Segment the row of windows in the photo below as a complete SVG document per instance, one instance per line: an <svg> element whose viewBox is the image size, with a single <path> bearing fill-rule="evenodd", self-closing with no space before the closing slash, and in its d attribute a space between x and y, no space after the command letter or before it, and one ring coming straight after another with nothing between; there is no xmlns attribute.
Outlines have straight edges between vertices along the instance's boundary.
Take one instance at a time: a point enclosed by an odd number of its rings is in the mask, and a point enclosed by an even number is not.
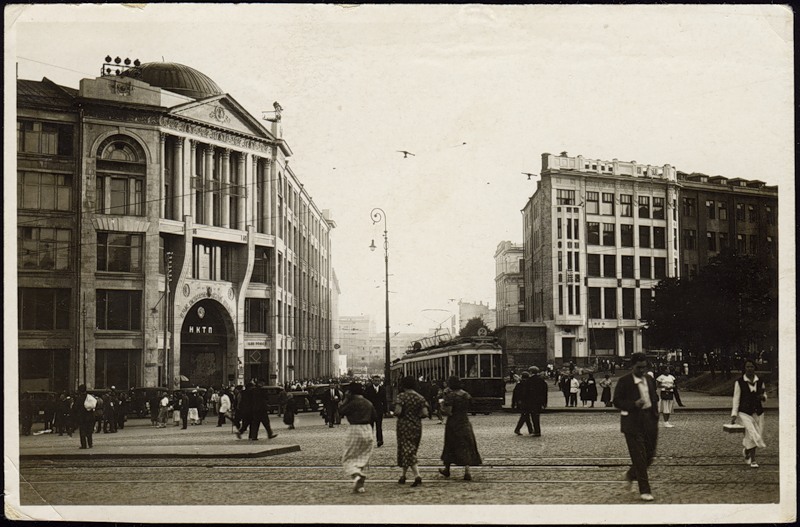
<svg viewBox="0 0 800 527"><path fill-rule="evenodd" d="M20 227L18 231L18 264L21 269L58 270L70 270L71 237L71 229L28 227Z"/></svg>
<svg viewBox="0 0 800 527"><path fill-rule="evenodd" d="M69 156L73 155L73 126L68 124L62 124L25 120L17 120L17 147L19 153L29 153L47 155Z"/></svg>
<svg viewBox="0 0 800 527"><path fill-rule="evenodd" d="M633 194L620 194L618 203L614 193L602 193L594 191L586 191L586 207L585 212L588 214L615 215L615 205L619 203L619 215L623 217L634 217ZM664 197L653 197L651 206L651 196L639 195L637 206L639 218L665 219L665 206L666 202ZM575 205L575 190L556 189L556 200L558 205Z"/></svg>
<svg viewBox="0 0 800 527"><path fill-rule="evenodd" d="M451 375L455 375L461 378L502 378L502 358L500 354L480 353L482 354L466 354L420 360L406 363L402 369L402 375L429 380L442 380Z"/></svg>
<svg viewBox="0 0 800 527"><path fill-rule="evenodd" d="M638 226L638 244L635 244L634 237L634 226L629 224L620 224L620 247L632 247L636 246L644 248L666 249L666 229L662 227ZM601 235L601 224L597 222L587 222L587 243L591 245L616 246L616 239L615 224L611 223L603 223Z"/></svg>
<svg viewBox="0 0 800 527"><path fill-rule="evenodd" d="M648 279L661 279L666 278L667 259L663 257L640 256L638 260L639 264L638 269L635 268L635 257L628 255L621 255L620 260L621 278ZM594 277L617 278L617 255L611 254L602 255L589 253L587 256L587 277Z"/></svg>
<svg viewBox="0 0 800 527"><path fill-rule="evenodd" d="M735 208L735 217L737 221L755 223L759 223L759 207L755 204L736 203ZM716 202L713 200L705 200L706 218L711 219L728 220L728 215L727 202ZM685 196L682 200L682 212L684 216L695 216L696 212L696 200ZM768 225L775 225L775 215L772 206L766 205L763 208L764 219Z"/></svg>
<svg viewBox="0 0 800 527"><path fill-rule="evenodd" d="M617 288L607 288L589 287L587 295L589 318L594 319L614 319L637 320L647 315L652 297L652 289L639 289L641 315L637 316L635 303L636 289L632 288L621 288L621 307L617 302Z"/></svg>

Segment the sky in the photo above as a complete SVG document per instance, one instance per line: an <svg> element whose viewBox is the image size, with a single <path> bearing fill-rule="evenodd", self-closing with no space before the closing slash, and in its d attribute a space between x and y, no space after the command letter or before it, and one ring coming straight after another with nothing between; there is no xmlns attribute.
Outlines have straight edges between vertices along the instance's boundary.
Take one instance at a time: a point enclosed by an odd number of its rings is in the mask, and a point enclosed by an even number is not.
<svg viewBox="0 0 800 527"><path fill-rule="evenodd" d="M373 224L370 211L377 206L385 211L389 250L391 331L425 332L456 312L458 301L495 304L495 250L502 240L522 243L521 209L535 190L536 178L529 180L521 172L539 173L544 152L676 166L677 170L760 180L781 186L781 217L793 210L793 43L791 11L781 6L717 6L263 5L192 5L134 4L137 8L118 5L43 5L6 7L6 68L16 65L18 78L39 80L43 77L76 89L81 78L97 76L105 55L181 63L203 72L257 118L280 102L284 137L294 153L289 163L320 209L329 209L337 225L332 234L332 262L341 285L340 315L371 314L381 328L384 315L383 223ZM374 238L378 251L367 249ZM416 154L406 158L398 149Z"/></svg>

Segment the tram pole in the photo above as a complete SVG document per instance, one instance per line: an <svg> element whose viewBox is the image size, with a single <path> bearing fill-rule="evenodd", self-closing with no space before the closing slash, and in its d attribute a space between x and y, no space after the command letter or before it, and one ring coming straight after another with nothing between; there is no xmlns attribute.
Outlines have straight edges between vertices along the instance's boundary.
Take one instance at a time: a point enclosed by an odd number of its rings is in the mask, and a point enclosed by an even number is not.
<svg viewBox="0 0 800 527"><path fill-rule="evenodd" d="M387 394L387 400L392 401L392 387L390 381L390 366L391 362L390 347L390 323L389 306L388 261L388 234L386 213L380 208L374 208L371 212L371 216L373 224L383 221L384 225L384 230L383 234L384 240L385 266L385 345L384 384ZM373 239L370 249L374 251L376 247Z"/></svg>

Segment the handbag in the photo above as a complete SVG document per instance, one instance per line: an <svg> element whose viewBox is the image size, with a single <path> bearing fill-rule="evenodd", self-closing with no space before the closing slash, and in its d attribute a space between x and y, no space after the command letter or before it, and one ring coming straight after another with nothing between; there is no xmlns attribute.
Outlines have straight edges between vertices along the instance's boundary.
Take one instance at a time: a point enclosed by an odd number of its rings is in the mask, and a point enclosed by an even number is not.
<svg viewBox="0 0 800 527"><path fill-rule="evenodd" d="M84 402L84 406L85 410L90 411L96 410L95 409L97 405L97 399L93 396L91 394L87 394L86 398Z"/></svg>

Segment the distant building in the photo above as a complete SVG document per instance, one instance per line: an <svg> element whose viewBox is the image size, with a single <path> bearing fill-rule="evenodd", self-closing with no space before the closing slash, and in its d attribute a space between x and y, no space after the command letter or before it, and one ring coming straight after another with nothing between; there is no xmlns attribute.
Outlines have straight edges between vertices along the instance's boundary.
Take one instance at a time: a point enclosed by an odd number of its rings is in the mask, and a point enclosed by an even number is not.
<svg viewBox="0 0 800 527"><path fill-rule="evenodd" d="M684 274L692 275L724 246L735 243L737 252L761 254L777 283L776 263L777 247L777 187L767 187L761 182L682 174L671 165L655 166L615 160L607 161L569 156L564 151L560 155L542 154L541 179L534 194L523 208L525 313L528 322L544 324L547 330L547 358L558 364L573 361L579 364L651 350L643 336L641 319L659 280Z"/></svg>
<svg viewBox="0 0 800 527"><path fill-rule="evenodd" d="M524 267L524 246L520 244L515 244L509 241L502 241L498 246L494 256L496 269L495 277L496 291L496 327L498 328L525 320L524 287L523 271Z"/></svg>
<svg viewBox="0 0 800 527"><path fill-rule="evenodd" d="M459 329L463 329L471 318L480 317L484 322L488 329L493 330L496 326L496 312L494 309L490 309L489 304L483 304L483 302L475 303L459 301Z"/></svg>
<svg viewBox="0 0 800 527"><path fill-rule="evenodd" d="M48 81L17 80L17 130L18 344L20 389L74 390L82 382L90 388L178 385L183 378L196 385L219 385L257 378L275 382L331 374L336 366L331 339L331 230L336 226L329 213L319 209L287 161L293 153L282 136L279 104L268 121L253 116L205 74L181 64L159 62L126 64L103 64L101 77L81 79L78 90Z"/></svg>
<svg viewBox="0 0 800 527"><path fill-rule="evenodd" d="M371 344L374 339L375 333L375 325L371 315L340 315L338 323L338 332L340 336L338 343L340 346L339 353L346 355L349 368L362 368L367 366L367 363L371 361Z"/></svg>

